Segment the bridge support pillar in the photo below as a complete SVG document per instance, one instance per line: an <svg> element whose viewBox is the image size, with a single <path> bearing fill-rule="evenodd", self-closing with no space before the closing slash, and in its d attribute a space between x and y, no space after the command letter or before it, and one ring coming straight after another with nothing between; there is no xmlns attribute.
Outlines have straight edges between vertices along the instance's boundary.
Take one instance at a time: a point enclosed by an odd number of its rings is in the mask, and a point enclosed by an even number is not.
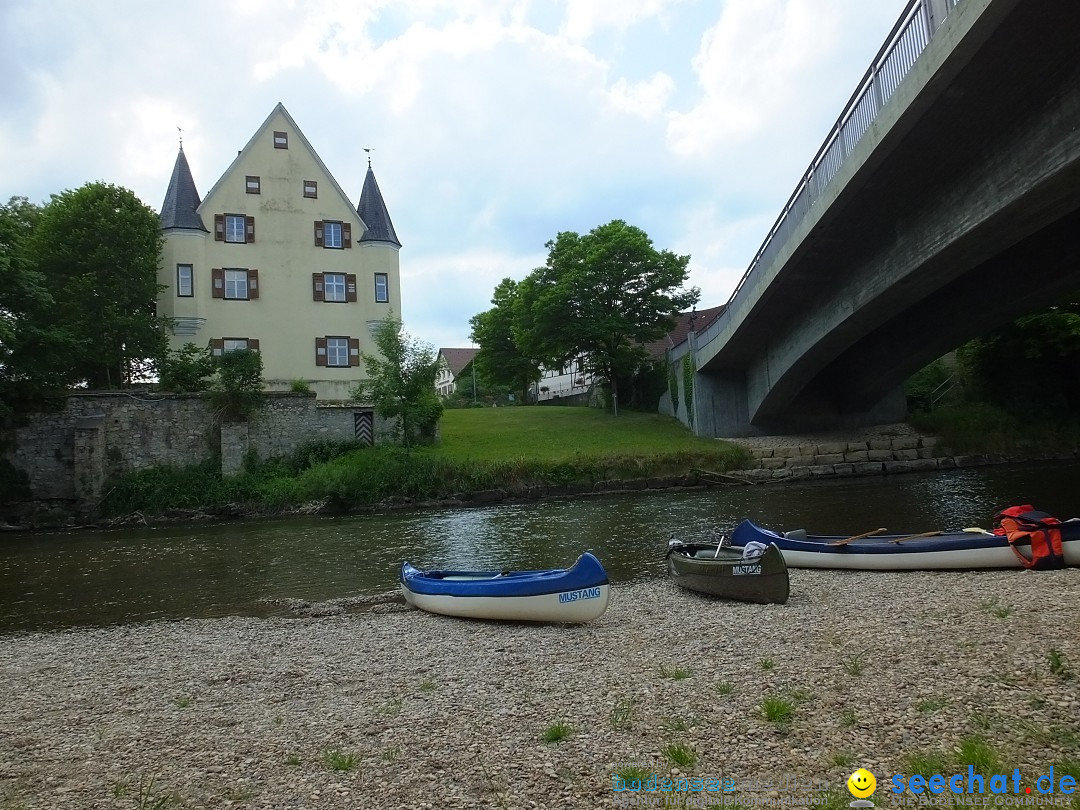
<svg viewBox="0 0 1080 810"><path fill-rule="evenodd" d="M747 408L747 393L745 377L742 373L696 373L694 383L694 406L693 430L697 436L728 438L742 437L752 435Z"/></svg>

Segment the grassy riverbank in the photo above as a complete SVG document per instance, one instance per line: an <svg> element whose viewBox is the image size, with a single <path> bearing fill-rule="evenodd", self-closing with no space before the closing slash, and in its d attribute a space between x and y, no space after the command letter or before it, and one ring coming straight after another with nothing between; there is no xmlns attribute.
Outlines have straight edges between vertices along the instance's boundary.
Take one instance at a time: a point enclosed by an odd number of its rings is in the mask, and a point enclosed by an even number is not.
<svg viewBox="0 0 1080 810"><path fill-rule="evenodd" d="M497 489L523 494L533 487L593 486L602 481L663 476L683 476L698 468L721 472L745 466L748 460L743 450L725 442L696 437L675 420L658 415L627 412L615 417L599 410L584 408L517 407L447 411L442 420L440 445L407 451L393 446L362 447L349 443L312 443L285 459L251 460L240 475L224 478L213 461L188 467L159 467L136 472L111 481L101 507L106 517L133 513L158 514L172 510L235 507L274 510L290 509L315 502L350 510L397 500L437 500L463 493Z"/></svg>
<svg viewBox="0 0 1080 810"><path fill-rule="evenodd" d="M1073 414L1041 409L1035 404L1016 403L1010 408L983 402L959 402L942 406L932 411L912 414L910 422L921 432L939 436L939 447L954 453L992 453L1008 456L1022 455L1026 453L1072 451L1080 448L1080 418Z"/></svg>

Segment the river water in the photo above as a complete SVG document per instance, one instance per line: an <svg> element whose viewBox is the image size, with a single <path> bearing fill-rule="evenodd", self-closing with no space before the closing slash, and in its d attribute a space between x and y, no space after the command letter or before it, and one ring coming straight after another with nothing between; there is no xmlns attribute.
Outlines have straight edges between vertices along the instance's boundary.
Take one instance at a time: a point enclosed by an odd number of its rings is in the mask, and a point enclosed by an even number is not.
<svg viewBox="0 0 1080 810"><path fill-rule="evenodd" d="M285 615L291 610L276 600L302 599L312 601L386 593L395 588L398 569L403 558L422 568L551 568L568 566L582 550L591 549L601 558L613 583L664 575L663 554L671 533L690 540L712 527L727 532L745 517L777 529L807 528L813 533L856 534L882 527L904 533L974 526L990 527L994 513L1010 505L1027 502L1062 519L1080 514L1076 483L1080 478L1080 462L1069 461L705 490L589 497L474 508L342 517L320 517L91 532L0 535L0 633L195 617Z"/></svg>

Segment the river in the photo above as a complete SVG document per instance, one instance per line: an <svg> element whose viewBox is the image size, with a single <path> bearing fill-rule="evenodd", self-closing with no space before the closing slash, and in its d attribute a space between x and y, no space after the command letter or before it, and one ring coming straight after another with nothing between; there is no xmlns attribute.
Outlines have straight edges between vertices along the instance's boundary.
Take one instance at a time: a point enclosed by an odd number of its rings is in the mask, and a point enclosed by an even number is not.
<svg viewBox="0 0 1080 810"><path fill-rule="evenodd" d="M613 583L664 575L663 553L671 533L690 540L712 527L728 532L743 517L778 529L807 528L813 533L855 534L883 527L899 533L990 525L997 510L1025 502L1063 519L1080 513L1076 495L1080 461L1069 461L703 490L575 498L484 507L338 517L318 517L116 530L0 535L0 633L201 617L287 615L291 609L277 600L301 599L316 602L338 598L383 594L396 587L397 570L404 558L422 568L549 568L567 566L585 549L592 549L604 563Z"/></svg>

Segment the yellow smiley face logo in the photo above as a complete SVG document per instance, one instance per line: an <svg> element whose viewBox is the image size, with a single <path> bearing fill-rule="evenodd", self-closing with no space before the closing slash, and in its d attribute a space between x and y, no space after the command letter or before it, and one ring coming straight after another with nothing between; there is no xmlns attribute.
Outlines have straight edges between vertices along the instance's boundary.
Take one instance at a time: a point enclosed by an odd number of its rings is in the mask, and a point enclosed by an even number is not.
<svg viewBox="0 0 1080 810"><path fill-rule="evenodd" d="M876 789L876 779L872 773L864 768L860 768L849 776L847 784L850 793L855 797L859 799L864 799L872 795Z"/></svg>

